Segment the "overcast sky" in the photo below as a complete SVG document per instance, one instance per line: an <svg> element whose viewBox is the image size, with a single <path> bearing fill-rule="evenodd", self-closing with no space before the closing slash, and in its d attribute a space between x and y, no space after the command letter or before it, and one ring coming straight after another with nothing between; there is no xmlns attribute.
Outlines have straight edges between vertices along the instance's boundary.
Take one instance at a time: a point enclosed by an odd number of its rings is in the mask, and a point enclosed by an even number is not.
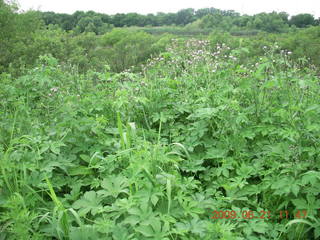
<svg viewBox="0 0 320 240"><path fill-rule="evenodd" d="M261 12L284 11L292 15L300 13L310 13L320 18L320 0L16 0L24 11L31 8L35 10L48 11L52 11L62 13L72 13L78 10L86 11L91 10L98 12L110 14L134 12L145 14L149 13L166 12L174 12L186 8L194 8L196 9L208 7L212 7L225 10L234 10L243 14L253 14Z"/></svg>

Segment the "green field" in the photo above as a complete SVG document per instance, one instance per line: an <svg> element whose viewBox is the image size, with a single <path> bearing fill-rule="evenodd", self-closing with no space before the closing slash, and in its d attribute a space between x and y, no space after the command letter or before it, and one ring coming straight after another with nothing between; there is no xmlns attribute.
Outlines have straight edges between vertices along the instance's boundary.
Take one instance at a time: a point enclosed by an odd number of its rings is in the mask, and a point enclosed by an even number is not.
<svg viewBox="0 0 320 240"><path fill-rule="evenodd" d="M53 28L40 28L27 35L13 34L9 39L0 34L0 40L13 51L1 56L0 91L0 240L38 240L43 239L74 240L106 239L119 240L196 240L200 239L239 240L291 240L320 239L320 81L319 77L320 27L313 27L284 34L260 34L256 36L236 37L228 33L214 32L207 36L182 37L170 34L156 36L134 29L115 29L103 35L85 33L77 35ZM12 27L11 31L23 31Z"/></svg>

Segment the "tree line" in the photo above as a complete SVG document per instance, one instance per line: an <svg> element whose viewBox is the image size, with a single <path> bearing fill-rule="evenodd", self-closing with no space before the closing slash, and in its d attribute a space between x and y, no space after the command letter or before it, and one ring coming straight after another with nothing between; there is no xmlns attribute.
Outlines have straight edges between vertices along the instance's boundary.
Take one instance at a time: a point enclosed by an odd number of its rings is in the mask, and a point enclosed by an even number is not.
<svg viewBox="0 0 320 240"><path fill-rule="evenodd" d="M69 14L50 12L38 12L46 25L57 25L67 31L73 30L78 33L87 32L94 32L97 34L103 34L108 31L113 27L129 27L134 26L143 27L176 26L203 29L218 29L228 31L253 30L257 30L269 32L286 32L291 27L302 28L319 25L320 19L316 19L312 14L307 13L295 15L290 18L288 13L284 12L261 13L253 15L244 15L232 10L222 10L214 8L205 8L197 10L191 8L183 9L175 13L161 13L144 15L136 13L120 13L112 15L90 11L77 11L73 14Z"/></svg>

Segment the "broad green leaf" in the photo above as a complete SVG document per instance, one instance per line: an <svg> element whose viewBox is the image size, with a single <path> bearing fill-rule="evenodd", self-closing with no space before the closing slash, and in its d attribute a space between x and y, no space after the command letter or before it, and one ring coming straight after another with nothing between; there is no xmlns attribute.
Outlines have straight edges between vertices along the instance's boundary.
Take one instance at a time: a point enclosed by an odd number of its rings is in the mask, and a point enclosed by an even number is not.
<svg viewBox="0 0 320 240"><path fill-rule="evenodd" d="M80 216L84 216L88 213L91 212L92 215L95 215L101 211L102 211L103 208L101 204L102 198L94 191L89 191L84 194L83 197L75 202L74 201L73 207L74 209L78 209L79 210L79 214Z"/></svg>
<svg viewBox="0 0 320 240"><path fill-rule="evenodd" d="M101 186L104 190L99 191L99 193L103 194L105 196L112 196L115 198L117 198L119 194L123 193L127 194L129 192L128 187L128 180L126 177L119 175L117 176L111 176L107 178L106 178L102 181Z"/></svg>
<svg viewBox="0 0 320 240"><path fill-rule="evenodd" d="M147 237L151 237L154 236L154 232L151 226L147 225L148 226L144 225L139 225L141 226L136 227L136 231L140 232L141 233L145 236Z"/></svg>

